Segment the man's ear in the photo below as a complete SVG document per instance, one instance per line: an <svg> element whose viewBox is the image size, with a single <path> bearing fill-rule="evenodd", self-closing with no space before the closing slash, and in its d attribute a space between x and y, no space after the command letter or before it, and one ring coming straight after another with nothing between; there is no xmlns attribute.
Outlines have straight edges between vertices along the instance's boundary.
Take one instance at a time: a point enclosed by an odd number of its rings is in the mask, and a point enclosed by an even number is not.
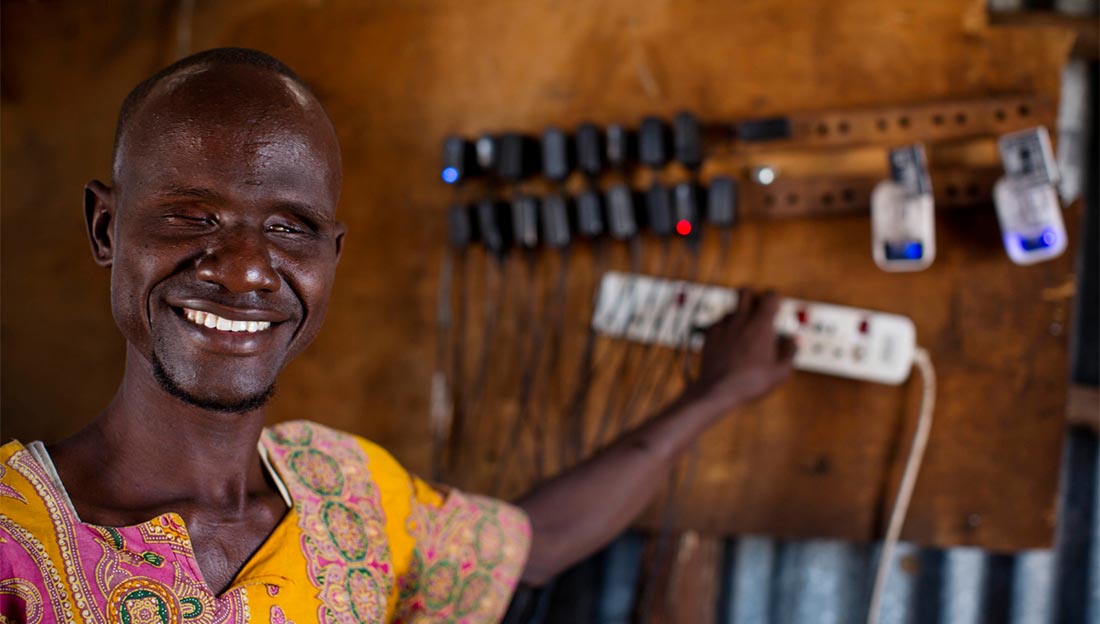
<svg viewBox="0 0 1100 624"><path fill-rule="evenodd" d="M341 256L345 236L347 229L345 224L341 222L337 222L335 225L336 229L335 243L336 247L336 264L338 264Z"/></svg>
<svg viewBox="0 0 1100 624"><path fill-rule="evenodd" d="M89 240L96 263L102 267L110 267L113 262L114 220L115 211L114 196L111 189L98 180L92 180L85 187L84 191L83 206Z"/></svg>

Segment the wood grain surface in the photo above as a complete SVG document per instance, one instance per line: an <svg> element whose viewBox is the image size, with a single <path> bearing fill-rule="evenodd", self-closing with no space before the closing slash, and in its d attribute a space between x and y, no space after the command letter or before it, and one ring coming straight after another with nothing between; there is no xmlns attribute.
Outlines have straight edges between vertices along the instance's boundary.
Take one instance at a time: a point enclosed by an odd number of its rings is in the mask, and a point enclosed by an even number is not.
<svg viewBox="0 0 1100 624"><path fill-rule="evenodd" d="M435 357L436 290L451 192L438 182L438 150L445 134L574 126L581 121L635 124L644 115L690 110L710 121L1025 93L1057 100L1059 71L1074 38L1058 28L990 27L981 0L685 2L681 0L356 2L250 0L236 3L119 2L4 3L2 26L2 438L55 440L87 422L108 402L120 377L123 349L108 310L108 276L88 258L80 207L81 186L92 177L107 179L114 118L129 88L181 54L221 45L253 46L276 55L305 77L326 104L340 133L345 169L341 216L350 229L327 324L320 338L282 376L271 419L309 418L370 437L420 473L431 466L427 401ZM973 544L1001 550L1046 546L1051 540L1065 404L1068 314L1072 295L1072 255L1031 267L1015 267L1002 251L992 206L979 202L940 214L938 259L927 272L884 274L871 261L866 213L744 220L723 257L717 237L707 234L698 258L646 239L640 261L645 271L728 284L770 287L791 295L910 315L941 376L936 421L904 538L927 544ZM872 539L881 532L916 415L917 383L892 388L801 373L779 392L732 415L703 438L679 494L675 524L709 534L754 533ZM468 418L456 482L472 489L513 495L577 458L574 428L560 418L576 378L600 252L610 268L630 267L623 245L607 243L603 252L582 244L570 252L567 296L553 298L558 254L540 251L531 276L518 255L508 258L503 276L475 249L456 268L467 276L466 388L476 367L485 302L500 298L484 394ZM652 356L599 338L593 346L599 369L580 431L590 453L608 394L644 390L614 427L627 426L676 390L677 365L666 351ZM885 150L874 146L737 153L710 161L703 173L740 175L752 164L780 162L780 183L847 176L870 181L885 173ZM562 303L559 365L539 375L538 402L525 420L513 454L502 452L519 409L517 382L531 334ZM928 146L931 166L952 169L996 166L991 141L969 140ZM646 360L653 378L671 379L669 385L637 379ZM611 374L622 357L631 358L622 380ZM657 527L665 514L655 507L643 522ZM1077 211L1066 212L1075 249ZM522 311L534 292L534 313Z"/></svg>

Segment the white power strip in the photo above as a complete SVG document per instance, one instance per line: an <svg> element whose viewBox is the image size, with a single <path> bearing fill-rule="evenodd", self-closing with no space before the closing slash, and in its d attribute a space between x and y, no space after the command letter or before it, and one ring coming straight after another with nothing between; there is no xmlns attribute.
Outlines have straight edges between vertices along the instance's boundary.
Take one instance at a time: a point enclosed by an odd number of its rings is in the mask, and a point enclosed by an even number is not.
<svg viewBox="0 0 1100 624"><path fill-rule="evenodd" d="M916 349L916 332L912 321L904 316L823 303L784 299L775 320L777 332L794 337L801 344L793 365L802 370L888 384L901 384L908 378ZM695 330L709 326L737 306L737 292L730 288L610 271L603 276L591 324L599 334L642 343L697 350L702 347L702 334Z"/></svg>

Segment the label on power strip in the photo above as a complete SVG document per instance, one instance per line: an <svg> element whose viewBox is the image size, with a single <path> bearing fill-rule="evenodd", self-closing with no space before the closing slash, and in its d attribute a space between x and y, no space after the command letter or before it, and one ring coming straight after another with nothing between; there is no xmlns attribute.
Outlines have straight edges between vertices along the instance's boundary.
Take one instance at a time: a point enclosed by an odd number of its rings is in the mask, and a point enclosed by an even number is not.
<svg viewBox="0 0 1100 624"><path fill-rule="evenodd" d="M794 337L800 346L793 365L801 370L889 384L900 384L908 378L916 346L914 324L904 316L830 304L784 299L775 320L776 332ZM640 343L699 350L704 338L698 329L711 325L737 306L737 292L730 288L609 271L602 280L592 321L593 329L604 335Z"/></svg>

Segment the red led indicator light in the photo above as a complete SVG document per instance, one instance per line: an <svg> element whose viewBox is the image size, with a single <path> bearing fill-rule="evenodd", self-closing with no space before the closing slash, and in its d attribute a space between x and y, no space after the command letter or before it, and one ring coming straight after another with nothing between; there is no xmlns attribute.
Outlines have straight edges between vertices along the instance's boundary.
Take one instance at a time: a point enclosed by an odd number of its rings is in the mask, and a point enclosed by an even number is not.
<svg viewBox="0 0 1100 624"><path fill-rule="evenodd" d="M807 320L807 312L803 309L797 310L797 317L799 324L806 324Z"/></svg>
<svg viewBox="0 0 1100 624"><path fill-rule="evenodd" d="M679 235L684 236L691 234L692 230L692 226L691 222L685 219L682 219L677 222L676 226L676 230Z"/></svg>
<svg viewBox="0 0 1100 624"><path fill-rule="evenodd" d="M865 319L860 322L859 328L860 334L864 334L868 333L869 329L869 322Z"/></svg>

